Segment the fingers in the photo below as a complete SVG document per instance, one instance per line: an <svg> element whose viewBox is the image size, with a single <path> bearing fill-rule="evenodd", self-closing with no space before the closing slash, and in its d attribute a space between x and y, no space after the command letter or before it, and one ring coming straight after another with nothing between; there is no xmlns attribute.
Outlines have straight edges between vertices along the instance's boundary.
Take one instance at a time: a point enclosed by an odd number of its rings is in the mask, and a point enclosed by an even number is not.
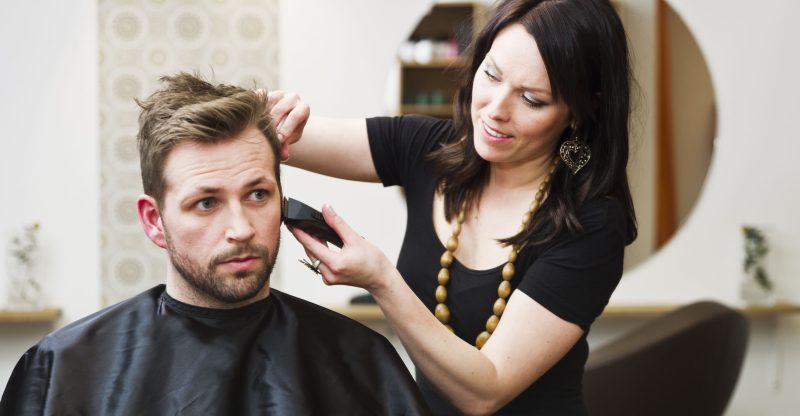
<svg viewBox="0 0 800 416"><path fill-rule="evenodd" d="M327 263L331 261L333 257L333 252L328 248L327 244L319 240L300 229L295 227L287 227L292 234L304 248L307 255L312 259L318 259L323 263Z"/></svg>
<svg viewBox="0 0 800 416"><path fill-rule="evenodd" d="M327 243L316 238L310 235L299 228L286 226L293 235L301 244L310 260L309 267L322 277L323 282L327 285L332 285L337 284L336 278L331 269L325 264L332 261L335 254L328 248Z"/></svg>
<svg viewBox="0 0 800 416"><path fill-rule="evenodd" d="M287 162L289 159L289 145L288 141L284 140L283 139L280 143L280 156L281 162Z"/></svg>
<svg viewBox="0 0 800 416"><path fill-rule="evenodd" d="M267 94L267 107L270 113L271 120L276 128L276 133L278 124L281 122L280 117L282 116L281 112L283 111L280 107L276 109L276 104L285 96L284 92L279 90L267 92L263 89L257 89L256 92L259 95ZM280 154L281 162L285 162L289 160L289 143L285 140L285 136L282 136L279 132L278 136L280 143Z"/></svg>
<svg viewBox="0 0 800 416"><path fill-rule="evenodd" d="M305 102L297 102L283 119L278 128L279 135L283 135L290 144L295 142L300 139L301 135L310 115L310 108Z"/></svg>
<svg viewBox="0 0 800 416"><path fill-rule="evenodd" d="M351 227L334 211L332 206L325 204L322 208L323 217L328 225L338 234L345 246L349 243L354 243L364 238Z"/></svg>
<svg viewBox="0 0 800 416"><path fill-rule="evenodd" d="M275 90L267 92L267 106L270 112L272 108L285 94L282 90ZM265 89L256 89L256 93L263 96Z"/></svg>
<svg viewBox="0 0 800 416"><path fill-rule="evenodd" d="M299 95L295 93L286 93L282 91L273 91L268 93L268 105L273 124L275 126L281 145L281 154L282 160L287 160L289 156L288 151L288 145L295 143L302 135L303 130L310 115L310 109L308 105L300 99Z"/></svg>

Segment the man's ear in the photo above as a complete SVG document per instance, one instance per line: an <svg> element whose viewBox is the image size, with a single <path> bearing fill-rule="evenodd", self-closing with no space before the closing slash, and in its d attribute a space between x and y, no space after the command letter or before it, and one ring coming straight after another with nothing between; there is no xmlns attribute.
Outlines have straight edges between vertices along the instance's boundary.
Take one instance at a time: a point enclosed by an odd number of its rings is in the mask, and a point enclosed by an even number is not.
<svg viewBox="0 0 800 416"><path fill-rule="evenodd" d="M154 198L148 195L144 194L137 199L137 208L139 217L145 233L152 242L162 248L166 248L166 239L161 215L157 204Z"/></svg>

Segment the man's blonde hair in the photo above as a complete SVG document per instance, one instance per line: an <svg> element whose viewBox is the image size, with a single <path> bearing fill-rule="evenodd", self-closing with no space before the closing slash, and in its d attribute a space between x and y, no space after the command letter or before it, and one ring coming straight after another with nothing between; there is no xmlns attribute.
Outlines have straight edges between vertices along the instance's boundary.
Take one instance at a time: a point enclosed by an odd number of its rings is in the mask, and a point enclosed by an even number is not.
<svg viewBox="0 0 800 416"><path fill-rule="evenodd" d="M136 101L142 110L139 116L139 132L137 138L144 192L154 198L159 204L163 203L167 183L163 175L166 160L171 148L182 142L215 143L227 140L239 134L248 128L255 127L267 138L267 144L273 151L275 176L280 188L280 143L267 110L267 96L254 91L223 84L213 85L199 76L182 72L177 74L161 77L162 87L145 99Z"/></svg>

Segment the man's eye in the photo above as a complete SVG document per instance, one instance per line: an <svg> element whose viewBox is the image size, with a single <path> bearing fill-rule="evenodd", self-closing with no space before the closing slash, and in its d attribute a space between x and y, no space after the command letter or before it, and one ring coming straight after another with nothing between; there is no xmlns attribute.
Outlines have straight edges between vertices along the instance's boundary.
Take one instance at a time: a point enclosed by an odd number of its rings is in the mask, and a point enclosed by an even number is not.
<svg viewBox="0 0 800 416"><path fill-rule="evenodd" d="M215 207L215 201L211 198L204 198L196 203L195 206L200 209L203 210L209 210Z"/></svg>
<svg viewBox="0 0 800 416"><path fill-rule="evenodd" d="M262 200L266 199L268 195L267 191L263 190L256 190L251 193L253 199L258 200Z"/></svg>

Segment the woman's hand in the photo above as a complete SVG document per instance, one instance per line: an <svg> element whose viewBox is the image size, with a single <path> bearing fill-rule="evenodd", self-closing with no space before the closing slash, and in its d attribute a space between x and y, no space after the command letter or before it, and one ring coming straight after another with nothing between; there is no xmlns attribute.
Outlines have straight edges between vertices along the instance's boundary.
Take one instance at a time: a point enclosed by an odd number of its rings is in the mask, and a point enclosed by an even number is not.
<svg viewBox="0 0 800 416"><path fill-rule="evenodd" d="M299 95L295 93L289 93L278 90L276 91L271 91L267 94L268 100L267 105L274 125L277 131L281 146L281 161L286 162L289 158L289 146L299 140L302 134L310 115L310 109L308 105L300 99Z"/></svg>
<svg viewBox="0 0 800 416"><path fill-rule="evenodd" d="M319 268L325 283L329 285L348 285L364 288L371 292L375 291L386 285L386 281L393 275L390 271L394 270L394 266L381 251L358 234L340 217L335 213L331 207L326 205L321 210L326 223L341 237L343 244L341 251L333 251L324 243L295 227L289 227L290 231L294 236L304 247L308 255L321 261Z"/></svg>

